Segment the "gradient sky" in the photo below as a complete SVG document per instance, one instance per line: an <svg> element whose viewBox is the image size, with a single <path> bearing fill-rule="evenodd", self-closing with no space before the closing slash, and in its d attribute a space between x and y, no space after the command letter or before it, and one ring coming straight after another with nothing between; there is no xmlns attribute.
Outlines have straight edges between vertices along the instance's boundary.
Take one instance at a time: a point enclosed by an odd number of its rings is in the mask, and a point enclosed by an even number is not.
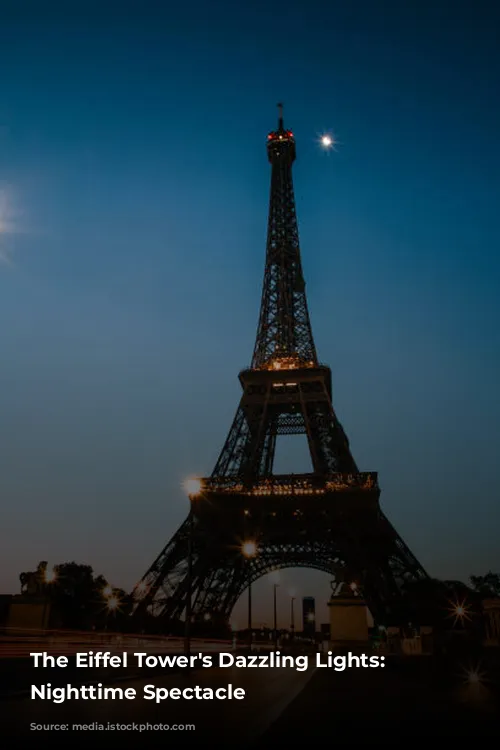
<svg viewBox="0 0 500 750"><path fill-rule="evenodd" d="M500 256L499 252L500 104L499 9L486 2L343 2L231 3L73 2L2 2L0 8L0 339L0 482L2 501L0 591L17 591L19 571L33 568L39 560L87 562L114 583L130 589L186 516L187 503L180 486L186 475L211 473L241 395L236 373L250 362L257 322L264 262L269 180L264 137L276 124L276 101L285 101L285 122L297 136L295 186L310 311L320 359L332 366L335 405L361 470L379 470L384 510L428 571L437 577L462 578L500 568L500 398ZM299 594L328 596L328 579L308 575ZM331 130L341 142L336 153L320 151L317 136Z"/></svg>

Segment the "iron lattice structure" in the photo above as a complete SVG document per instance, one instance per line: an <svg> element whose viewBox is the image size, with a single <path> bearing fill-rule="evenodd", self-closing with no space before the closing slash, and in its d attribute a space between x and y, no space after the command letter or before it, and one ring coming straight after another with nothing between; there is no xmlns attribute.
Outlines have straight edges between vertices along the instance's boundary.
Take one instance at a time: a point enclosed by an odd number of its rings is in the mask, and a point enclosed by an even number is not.
<svg viewBox="0 0 500 750"><path fill-rule="evenodd" d="M293 566L316 568L339 578L352 578L363 591L373 615L381 621L408 615L404 589L406 583L427 578L427 574L384 515L379 504L380 491L376 472L360 473L352 456L348 440L332 406L331 370L318 362L308 311L302 267L291 169L296 155L294 134L284 128L281 104L278 128L267 136L267 150L272 172L265 272L258 329L251 367L239 374L243 392L238 410L211 477L200 480L201 490L191 497L191 513L133 591L136 615L149 610L167 623L183 619L189 590L193 595L192 611L195 619L227 622L235 603L249 584L270 570ZM273 475L276 440L279 435L306 434L314 470L310 474L283 476ZM241 553L246 540L254 540L258 553L250 558Z"/></svg>

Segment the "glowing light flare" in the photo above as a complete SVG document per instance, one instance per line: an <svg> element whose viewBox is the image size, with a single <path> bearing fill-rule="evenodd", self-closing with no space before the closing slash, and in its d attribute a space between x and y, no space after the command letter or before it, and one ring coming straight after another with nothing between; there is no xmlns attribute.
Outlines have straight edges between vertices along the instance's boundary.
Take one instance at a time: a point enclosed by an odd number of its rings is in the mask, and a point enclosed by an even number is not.
<svg viewBox="0 0 500 750"><path fill-rule="evenodd" d="M184 491L189 495L196 495L200 493L202 488L202 483L200 479L194 478L188 478L183 484Z"/></svg>
<svg viewBox="0 0 500 750"><path fill-rule="evenodd" d="M108 583L103 589L102 593L105 598L108 598L112 596L113 592L113 589Z"/></svg>
<svg viewBox="0 0 500 750"><path fill-rule="evenodd" d="M467 682L470 684L479 684L483 681L482 680L481 674L477 671L473 670L469 670L467 674Z"/></svg>
<svg viewBox="0 0 500 750"><path fill-rule="evenodd" d="M471 621L470 612L470 608L466 604L465 598L463 601L449 601L449 617L454 617L454 626L459 622L463 624L465 620L466 621Z"/></svg>
<svg viewBox="0 0 500 750"><path fill-rule="evenodd" d="M476 663L478 664L468 666L467 668L463 668L462 673L463 682L472 690L478 690L486 687L485 685L488 681L486 673L481 668L481 663Z"/></svg>
<svg viewBox="0 0 500 750"><path fill-rule="evenodd" d="M120 602L117 596L111 596L108 600L107 605L106 605L108 610L111 611L115 611L119 609Z"/></svg>
<svg viewBox="0 0 500 750"><path fill-rule="evenodd" d="M57 574L55 570L53 569L49 569L51 570L46 570L44 574L44 579L45 583L49 584L55 582L57 578Z"/></svg>
<svg viewBox="0 0 500 750"><path fill-rule="evenodd" d="M250 540L243 543L241 549L243 555L248 558L252 558L257 556L258 551L256 543Z"/></svg>

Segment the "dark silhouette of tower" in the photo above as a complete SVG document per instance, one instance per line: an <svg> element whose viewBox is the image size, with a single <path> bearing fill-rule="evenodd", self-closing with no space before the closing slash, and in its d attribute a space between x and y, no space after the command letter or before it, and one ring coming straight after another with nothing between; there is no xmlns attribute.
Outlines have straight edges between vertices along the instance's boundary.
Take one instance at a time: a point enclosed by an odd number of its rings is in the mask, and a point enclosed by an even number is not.
<svg viewBox="0 0 500 750"><path fill-rule="evenodd" d="M236 601L249 584L270 570L291 566L316 568L332 574L336 579L353 580L361 588L374 617L383 622L392 617L406 617L405 583L427 578L427 574L388 521L380 507L377 473L359 471L350 450L349 442L332 405L331 369L318 361L309 318L302 267L291 170L296 154L294 134L285 128L280 104L278 128L267 136L267 154L272 167L266 261L259 322L251 367L238 374L243 394L227 438L211 476L200 480L200 487L192 486L190 514L135 588L136 615L147 610L170 622L182 619L188 600L192 602L192 620L227 621ZM306 434L314 471L308 474L274 475L273 468L277 436Z"/></svg>

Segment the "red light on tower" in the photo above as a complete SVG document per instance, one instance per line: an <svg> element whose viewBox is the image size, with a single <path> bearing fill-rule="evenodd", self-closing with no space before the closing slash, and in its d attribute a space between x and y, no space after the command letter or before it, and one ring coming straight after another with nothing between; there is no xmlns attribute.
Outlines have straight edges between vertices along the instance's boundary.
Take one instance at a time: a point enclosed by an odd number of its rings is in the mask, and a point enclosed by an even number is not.
<svg viewBox="0 0 500 750"><path fill-rule="evenodd" d="M289 137L293 137L293 133L290 131L288 131L287 134Z"/></svg>

